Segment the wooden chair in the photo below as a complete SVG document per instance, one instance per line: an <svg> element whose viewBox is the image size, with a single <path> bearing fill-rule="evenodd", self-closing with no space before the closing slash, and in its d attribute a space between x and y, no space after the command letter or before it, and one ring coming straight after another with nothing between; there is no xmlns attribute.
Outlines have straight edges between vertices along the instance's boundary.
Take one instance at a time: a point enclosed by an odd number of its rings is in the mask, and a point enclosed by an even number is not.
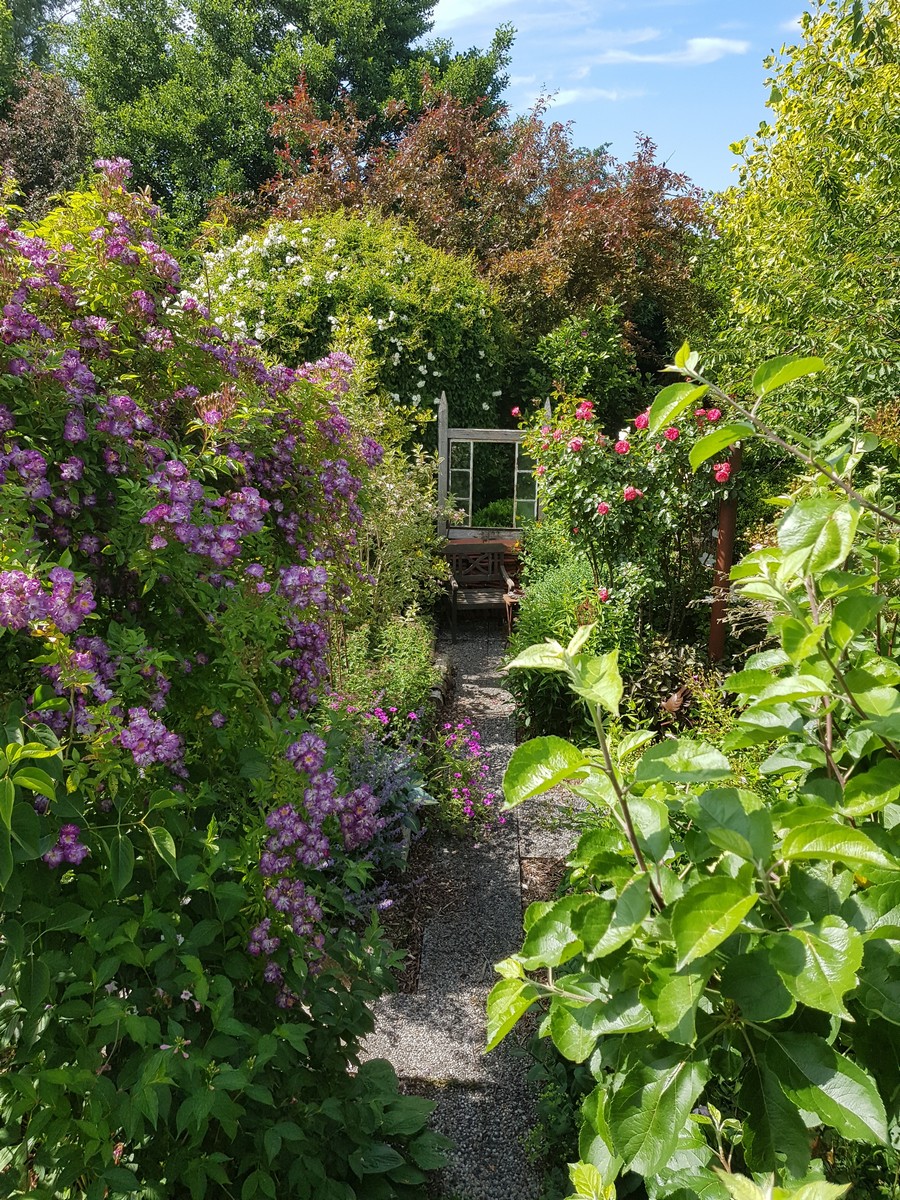
<svg viewBox="0 0 900 1200"><path fill-rule="evenodd" d="M508 628L511 628L513 608L522 595L503 563L507 548L501 543L482 543L471 545L456 545L449 543L445 551L450 567L450 590L449 594L452 640L456 641L458 611L492 610L506 610Z"/></svg>

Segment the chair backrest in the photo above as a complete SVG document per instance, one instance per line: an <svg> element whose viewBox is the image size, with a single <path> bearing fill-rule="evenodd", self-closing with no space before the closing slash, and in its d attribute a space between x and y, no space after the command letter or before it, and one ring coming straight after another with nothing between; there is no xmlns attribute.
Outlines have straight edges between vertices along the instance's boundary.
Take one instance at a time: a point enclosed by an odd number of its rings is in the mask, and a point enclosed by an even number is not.
<svg viewBox="0 0 900 1200"><path fill-rule="evenodd" d="M459 546L449 545L445 552L456 580L461 587L482 585L486 583L502 582L502 567L506 550L502 543L482 543L474 546Z"/></svg>

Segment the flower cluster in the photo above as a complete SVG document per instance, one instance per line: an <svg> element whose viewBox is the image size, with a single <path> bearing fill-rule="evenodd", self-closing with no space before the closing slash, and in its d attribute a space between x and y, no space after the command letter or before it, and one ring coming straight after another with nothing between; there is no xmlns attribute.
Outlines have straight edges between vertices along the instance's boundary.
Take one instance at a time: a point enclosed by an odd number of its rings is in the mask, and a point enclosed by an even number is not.
<svg viewBox="0 0 900 1200"><path fill-rule="evenodd" d="M117 736L117 743L130 752L136 765L141 768L148 768L156 764L166 765L177 774L184 774L183 762L184 744L180 736L168 730L162 721L152 715L146 707L138 706L128 709L128 723Z"/></svg>
<svg viewBox="0 0 900 1200"><path fill-rule="evenodd" d="M458 813L467 822L484 822L492 813L497 794L488 784L490 765L481 743L480 735L472 720L466 718L455 723L445 723L438 744L438 756L431 778L431 784L437 795L442 793L452 813ZM507 819L501 815L496 818L496 823L501 826Z"/></svg>
<svg viewBox="0 0 900 1200"><path fill-rule="evenodd" d="M84 580L77 584L73 571L58 566L51 569L48 577L52 587L47 591L40 579L16 569L0 572L0 626L13 630L23 630L42 621L51 621L62 633L70 633L79 628L87 616L95 610L96 604L90 581Z"/></svg>
<svg viewBox="0 0 900 1200"><path fill-rule="evenodd" d="M89 853L88 847L79 840L81 832L80 827L74 824L65 824L60 828L57 843L43 855L43 860L50 868L55 868L63 864L79 865Z"/></svg>

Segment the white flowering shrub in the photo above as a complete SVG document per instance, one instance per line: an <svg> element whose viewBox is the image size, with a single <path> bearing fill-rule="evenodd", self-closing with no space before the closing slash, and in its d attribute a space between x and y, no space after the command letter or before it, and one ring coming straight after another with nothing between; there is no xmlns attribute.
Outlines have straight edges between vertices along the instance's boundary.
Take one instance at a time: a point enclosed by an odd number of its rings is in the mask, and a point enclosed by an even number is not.
<svg viewBox="0 0 900 1200"><path fill-rule="evenodd" d="M450 405L450 424L494 426L508 409L505 399L508 332L494 293L470 262L428 247L401 223L337 212L297 221L278 221L208 253L192 289L230 335L256 340L287 364L300 364L338 349L371 359L373 388L391 397L395 404L430 410L445 390Z"/></svg>

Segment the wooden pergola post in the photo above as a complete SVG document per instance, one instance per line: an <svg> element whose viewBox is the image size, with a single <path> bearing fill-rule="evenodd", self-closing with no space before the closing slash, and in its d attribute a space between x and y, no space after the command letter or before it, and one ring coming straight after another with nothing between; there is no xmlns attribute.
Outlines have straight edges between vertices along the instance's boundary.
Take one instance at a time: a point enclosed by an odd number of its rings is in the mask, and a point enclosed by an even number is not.
<svg viewBox="0 0 900 1200"><path fill-rule="evenodd" d="M439 512L437 528L438 535L447 538L448 528L445 512L448 495L448 458L449 452L448 429L448 405L446 395L442 390L438 407L437 498Z"/></svg>

